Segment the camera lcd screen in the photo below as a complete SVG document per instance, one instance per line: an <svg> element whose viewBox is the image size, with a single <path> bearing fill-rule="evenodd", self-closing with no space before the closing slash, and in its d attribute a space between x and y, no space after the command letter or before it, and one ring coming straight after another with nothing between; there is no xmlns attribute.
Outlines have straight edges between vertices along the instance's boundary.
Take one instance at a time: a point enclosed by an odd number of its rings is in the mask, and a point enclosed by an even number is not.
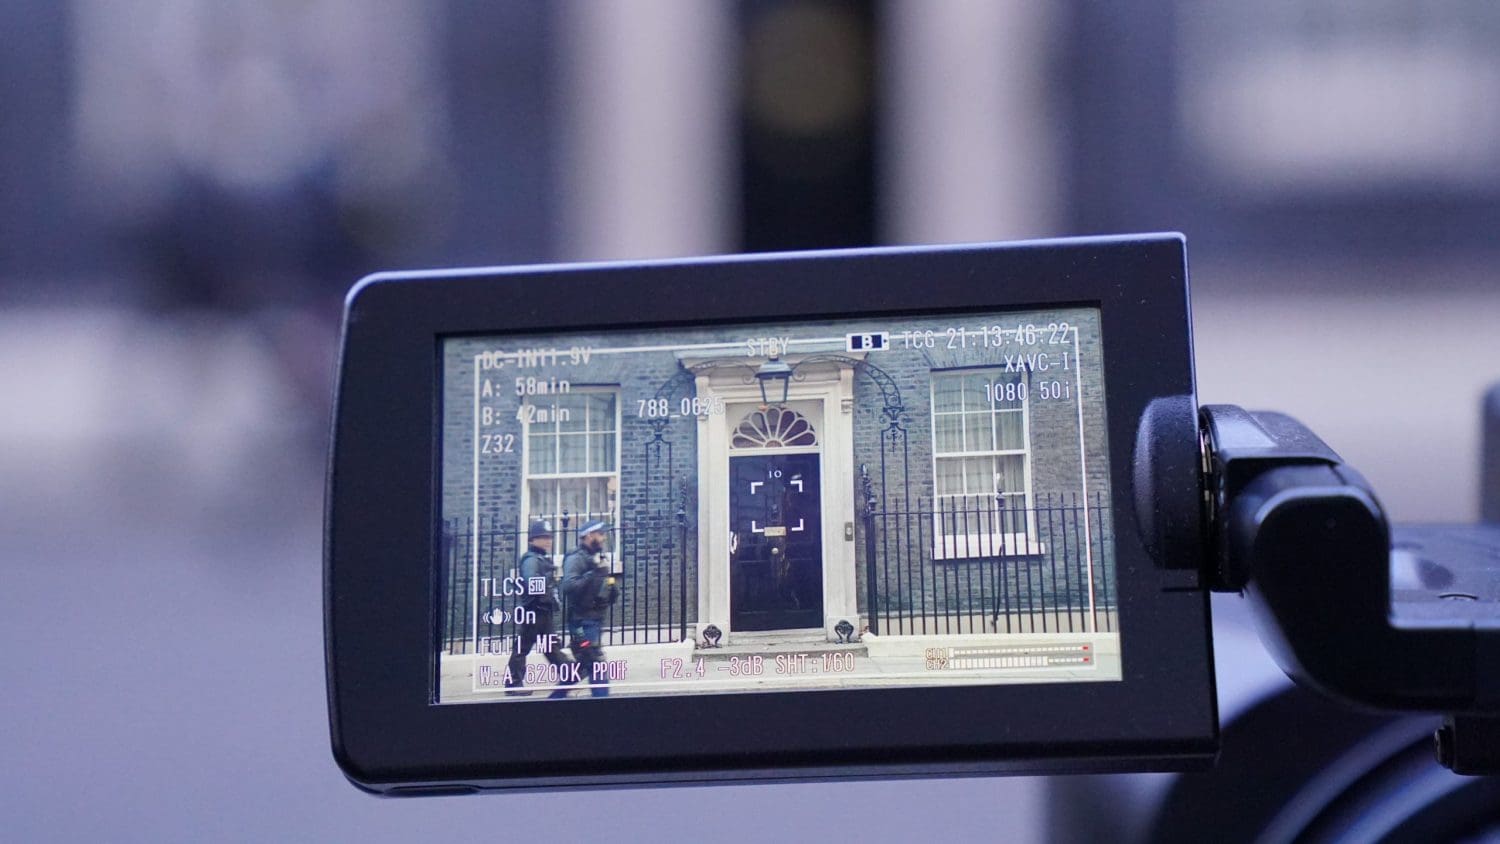
<svg viewBox="0 0 1500 844"><path fill-rule="evenodd" d="M1115 681L1121 677L1100 313L1091 307L538 335L466 336L441 339L440 471L434 700L445 703L997 684Z"/></svg>

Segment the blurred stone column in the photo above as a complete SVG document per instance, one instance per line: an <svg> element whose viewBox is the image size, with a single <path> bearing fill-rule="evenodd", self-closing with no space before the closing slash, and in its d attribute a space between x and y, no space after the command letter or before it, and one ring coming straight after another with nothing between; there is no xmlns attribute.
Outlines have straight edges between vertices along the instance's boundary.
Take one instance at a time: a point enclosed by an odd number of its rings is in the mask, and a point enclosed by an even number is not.
<svg viewBox="0 0 1500 844"><path fill-rule="evenodd" d="M882 160L885 216L883 240L895 243L986 241L1060 234L1062 203L1058 141L1049 77L1060 6L1019 0L887 0L884 54L890 59L881 74L885 100L887 136Z"/></svg>
<svg viewBox="0 0 1500 844"><path fill-rule="evenodd" d="M566 261L679 256L727 251L733 247L734 180L731 122L734 105L733 5L695 0L646 0L627 4L569 1L558 6L559 57L558 92L562 150L557 160L560 195L556 257Z"/></svg>

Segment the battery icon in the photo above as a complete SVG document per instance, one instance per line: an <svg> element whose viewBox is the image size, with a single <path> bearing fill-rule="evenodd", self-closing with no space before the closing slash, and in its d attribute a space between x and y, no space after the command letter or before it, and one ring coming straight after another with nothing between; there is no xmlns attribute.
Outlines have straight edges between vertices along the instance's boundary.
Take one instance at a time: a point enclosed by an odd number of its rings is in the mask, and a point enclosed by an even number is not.
<svg viewBox="0 0 1500 844"><path fill-rule="evenodd" d="M889 332L876 332L872 333L852 333L847 335L847 350L851 352L883 350L889 348Z"/></svg>

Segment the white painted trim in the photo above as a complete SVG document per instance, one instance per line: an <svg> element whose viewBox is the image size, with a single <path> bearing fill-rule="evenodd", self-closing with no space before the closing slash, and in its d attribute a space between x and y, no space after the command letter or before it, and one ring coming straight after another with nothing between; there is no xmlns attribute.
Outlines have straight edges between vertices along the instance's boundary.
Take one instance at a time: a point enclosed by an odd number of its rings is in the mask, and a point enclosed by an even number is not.
<svg viewBox="0 0 1500 844"><path fill-rule="evenodd" d="M613 525L620 525L620 490L623 484L621 468L623 456L622 452L623 392L621 386L596 384L571 388L567 394L612 394L615 399L615 441L614 470L610 472L559 472L532 474L529 467L529 437L530 421L521 421L521 463L519 476L520 492L519 528L523 536L528 527L532 512L529 488L530 480L564 481L576 479L609 478L614 479L616 494L614 504L610 511ZM604 556L612 568L618 565L620 548L612 548ZM537 397L520 397L521 406ZM560 441L556 457L560 466ZM548 512L544 515L552 518L560 514ZM554 524L554 530L560 530L560 526Z"/></svg>
<svg viewBox="0 0 1500 844"><path fill-rule="evenodd" d="M730 456L768 456L819 453L823 450L821 444L812 446L780 447L754 448L738 448L730 447L729 452Z"/></svg>
<svg viewBox="0 0 1500 844"><path fill-rule="evenodd" d="M1081 484L1084 502L1084 518L1086 574L1088 586L1090 632L1097 632L1094 579L1094 569L1092 551L1092 530L1088 497L1087 461L1084 434L1084 420L1083 409L1084 397L1081 385L1081 370L1083 365L1079 345L1079 327L1073 325L1075 386L1076 393L1075 400L1077 410Z"/></svg>
<svg viewBox="0 0 1500 844"><path fill-rule="evenodd" d="M726 642L731 641L729 555L729 484L711 479L727 479L730 456L819 453L820 499L822 535L824 634L831 641L835 636L831 627L843 618L858 626L854 544L844 538L844 525L854 519L855 505L853 473L854 447L852 414L842 410L852 397L852 370L839 366L835 377L792 382L788 403L814 402L820 405L819 419L808 418L819 434L819 446L812 448L730 450L730 433L739 415L730 411L730 405L760 405L759 387L738 383L715 383L711 369L697 376L698 395L722 398L726 409L724 417L699 417L699 508L701 531L699 559L699 630L711 622L724 631Z"/></svg>
<svg viewBox="0 0 1500 844"><path fill-rule="evenodd" d="M840 620L848 620L857 632L863 628L858 608L856 541L845 536L845 526L853 524L857 519L855 440L853 424L853 368L840 367L836 389L827 394L824 408L825 443L843 443L840 447L825 448L823 483L825 503L823 518L825 588L824 595L824 635L831 641L837 638L834 628Z"/></svg>
<svg viewBox="0 0 1500 844"><path fill-rule="evenodd" d="M937 539L934 549L934 560L939 561L952 561L985 558L1040 555L1046 553L1046 546L1031 535L1024 533L1005 532L1001 531L992 533L975 532L962 534L942 534L938 532L938 515L934 514L934 533ZM1005 549L997 552L996 547Z"/></svg>
<svg viewBox="0 0 1500 844"><path fill-rule="evenodd" d="M709 429L722 426L717 418L709 413L697 416L696 463L698 515L697 570L697 617L695 638L701 641L703 628L721 620L727 623L727 605L721 609L715 601L720 585L717 581L722 574L709 563L714 550L709 547L718 535L712 502L704 487L703 478L704 469L712 464L712 451ZM695 377L696 396L707 397L711 394L708 386L709 376L705 373ZM727 511L722 517L727 521ZM718 529L727 531L727 526Z"/></svg>
<svg viewBox="0 0 1500 844"><path fill-rule="evenodd" d="M1002 367L968 367L952 369L931 370L928 377L929 395L929 429L931 433L931 464L933 491L932 551L935 560L956 560L998 556L983 551L997 547L1013 549L1002 556L1037 555L1045 552L1045 546L1034 539L1037 533L1032 478L1032 444L1030 436L1031 372L1023 371L1018 374L1028 390L1019 410L1022 418L1024 449L1003 449L939 453L936 444L936 418L935 387L939 378L975 374L1011 374ZM1023 481L1025 501L1026 534L999 531L958 534L943 534L938 502L942 498L956 497L938 495L936 462L940 458L956 458L1018 455L1023 457ZM962 417L970 412L966 409L957 413L946 411L940 415L959 416L962 427L968 423ZM1002 413L1015 413L1012 409L994 410L992 400L990 412L992 416ZM992 427L992 445L998 436L998 424ZM961 428L960 437L966 443L966 426ZM958 498L971 497L966 493Z"/></svg>

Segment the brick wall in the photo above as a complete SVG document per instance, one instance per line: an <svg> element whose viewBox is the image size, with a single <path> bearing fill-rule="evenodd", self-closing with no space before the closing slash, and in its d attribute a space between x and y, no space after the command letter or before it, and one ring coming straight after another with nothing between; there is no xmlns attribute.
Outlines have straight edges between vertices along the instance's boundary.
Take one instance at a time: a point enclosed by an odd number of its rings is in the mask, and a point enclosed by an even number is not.
<svg viewBox="0 0 1500 844"><path fill-rule="evenodd" d="M1073 353L1073 342L1053 343L1046 325L1064 322L1080 327L1077 383L1085 400L1083 422L1089 493L1108 503L1110 493L1097 313L1072 309L1007 314L989 318L953 317L780 324L672 333L671 345L710 343L755 336L829 337L851 332L890 331L892 347L868 358L888 375L904 406L899 435L891 438L880 381L863 370L854 377L854 466L868 465L881 508L931 507L933 495L933 437L929 407L932 371L1006 367L1006 354L1048 353L1049 371L1029 371L1032 502L1082 493L1077 405L1071 400L1038 401L1038 384L1042 379L1075 382L1073 370L1061 370L1060 352ZM488 430L517 436L511 453L481 458L478 511L485 520L510 519L521 530L521 425L513 420L522 400L515 392L515 377L565 378L575 390L590 386L618 388L620 413L619 464L620 545L627 585L621 613L661 615L646 584L663 584L670 575L674 591L684 570L688 579L687 612L696 611L696 422L689 416L656 425L638 415L639 401L651 399L681 368L671 350L623 355L594 354L588 363L557 362L518 370L512 366L478 373L492 382L494 395L481 400L504 422ZM448 341L444 348L445 389L442 431L442 515L448 520L473 515L475 356L485 351L537 347L614 347L667 345L661 331L535 339L467 338ZM932 561L929 542L925 556L919 543L907 542L908 552L933 573L921 593L903 595L907 605L936 606L942 602L943 579L934 575L944 566L949 584L970 561ZM1010 329L1029 322L1041 329L1037 344L984 345L972 332L988 324ZM856 518L857 577L861 610L868 611L864 525ZM1075 581L1059 586L1064 602L1083 602L1085 586ZM1101 552L1095 562L1112 593L1113 555ZM683 381L669 398L673 412L681 398L693 396L692 381ZM824 483L846 484L858 503L858 475L843 478L825 477ZM677 514L684 509L690 548L682 549ZM1042 543L1062 542L1042 524L1037 525ZM946 330L960 325L966 328L966 344ZM740 347L723 353L760 363ZM906 330L923 339L908 349ZM935 333L931 349L924 340L928 330Z"/></svg>
<svg viewBox="0 0 1500 844"><path fill-rule="evenodd" d="M638 414L639 402L652 399L680 368L671 351L632 355L601 355L583 363L550 363L522 368L479 369L479 383L490 380L494 395L481 397L480 408L489 407L500 423L479 432L512 433L516 438L512 452L482 457L478 480L480 519L513 524L519 532L534 513L522 513L523 426L515 417L524 400L516 391L516 377L566 380L572 392L604 387L618 391L619 526L612 539L623 566L620 602L614 606L614 624L639 628L680 622L684 611L694 621L697 577L696 423L692 416L653 421ZM467 338L448 342L444 349L445 384L443 423L443 519L463 519L472 515L474 506L475 356L490 350L519 348L515 341ZM606 337L581 335L522 344L526 348L543 346L614 347L660 344L659 334L631 333ZM566 524L555 524L561 548L570 548L582 519L574 517ZM667 397L675 411L681 397L693 395L690 382ZM684 549L677 511L685 514L688 546ZM466 589L467 574L460 571L454 586ZM546 396L535 396L532 403L546 405Z"/></svg>
<svg viewBox="0 0 1500 844"><path fill-rule="evenodd" d="M1073 381L1084 397L1083 423L1088 499L1109 503L1110 483L1098 314L1091 310L1071 309L1010 314L987 320L951 317L892 321L903 330L936 332L934 348L905 349L902 337L893 332L893 350L871 357L898 385L905 405L901 434L893 436L882 408L882 394L874 378L856 378L855 465L868 465L879 510L888 511L932 510L934 493L932 416L930 412L931 374L940 371L1006 369L1008 355L1048 353L1047 370L1028 372L1031 491L1034 504L1083 502L1082 465L1080 460L1078 406L1074 401L1040 401L1038 385L1041 380ZM943 606L944 591L975 578L968 568L992 564L983 560L935 561L929 558L918 563L929 567L924 577L900 578L900 588L884 589L898 605L934 610ZM1065 322L1078 328L1078 373L1060 370L1060 351L1074 352L1072 340L1041 331L1036 344L1015 345L1007 333L1004 345L973 344L971 330L991 323L1010 330L1029 323L1041 327ZM918 526L916 518L883 522L896 537L884 536L877 552L908 558L932 551L931 522ZM1047 584L1058 603L1080 605L1087 603L1087 585L1080 576ZM1114 561L1111 549L1094 536L1096 577L1113 594ZM857 574L861 612L868 612L865 526L859 521L856 538L861 562ZM1049 528L1044 514L1033 522L1039 541L1048 548L1063 542L1060 513ZM1042 582L1040 568L1048 561L1040 556L1029 561L1006 559L1002 567L1029 567L1018 574L1021 582ZM945 330L960 325L966 329L967 342ZM1070 556L1076 542L1067 538Z"/></svg>

